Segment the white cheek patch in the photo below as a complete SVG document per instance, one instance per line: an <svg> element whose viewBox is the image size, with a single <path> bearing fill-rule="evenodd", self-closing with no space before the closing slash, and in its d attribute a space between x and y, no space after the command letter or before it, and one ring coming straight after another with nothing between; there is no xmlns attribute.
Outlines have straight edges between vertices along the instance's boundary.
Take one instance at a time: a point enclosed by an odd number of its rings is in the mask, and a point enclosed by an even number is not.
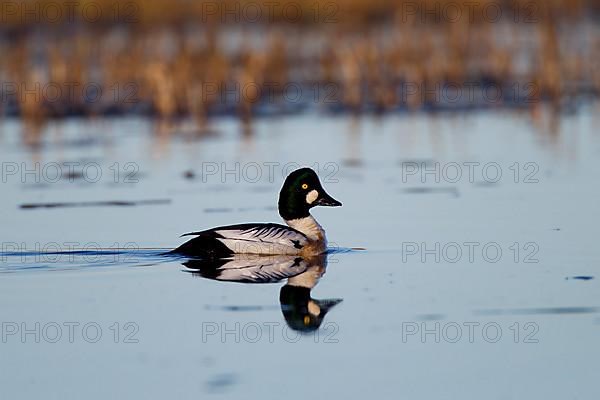
<svg viewBox="0 0 600 400"><path fill-rule="evenodd" d="M319 194L317 190L312 190L307 194L306 198L306 202L309 204L311 204L318 198Z"/></svg>
<svg viewBox="0 0 600 400"><path fill-rule="evenodd" d="M307 305L308 312L312 315L317 316L319 316L321 312L321 310L319 306L313 301L309 301Z"/></svg>

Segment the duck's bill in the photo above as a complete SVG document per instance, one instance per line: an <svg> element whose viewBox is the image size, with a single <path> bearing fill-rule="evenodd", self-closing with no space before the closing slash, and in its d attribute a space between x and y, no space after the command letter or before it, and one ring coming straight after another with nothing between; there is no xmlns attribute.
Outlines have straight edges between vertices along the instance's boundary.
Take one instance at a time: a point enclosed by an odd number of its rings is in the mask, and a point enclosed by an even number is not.
<svg viewBox="0 0 600 400"><path fill-rule="evenodd" d="M332 308L343 301L343 299L324 299L320 300L315 300L319 306L323 315L329 311Z"/></svg>
<svg viewBox="0 0 600 400"><path fill-rule="evenodd" d="M322 192L324 193L317 199L316 204L316 205L321 206L326 206L333 207L342 206L342 203L336 200L330 196L326 193Z"/></svg>

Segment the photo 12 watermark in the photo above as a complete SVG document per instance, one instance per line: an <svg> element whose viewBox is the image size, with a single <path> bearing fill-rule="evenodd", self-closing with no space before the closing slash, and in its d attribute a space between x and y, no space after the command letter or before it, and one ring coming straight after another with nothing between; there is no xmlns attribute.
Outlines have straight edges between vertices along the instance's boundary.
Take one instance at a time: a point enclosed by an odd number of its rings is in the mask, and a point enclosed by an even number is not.
<svg viewBox="0 0 600 400"><path fill-rule="evenodd" d="M474 23L478 22L493 23L508 21L515 23L536 23L541 20L542 10L538 1L521 2L481 1L402 1L397 19L403 23L415 22L426 23Z"/></svg>
<svg viewBox="0 0 600 400"><path fill-rule="evenodd" d="M493 321L483 323L471 321L458 322L454 321L444 322L419 322L410 321L402 323L401 329L402 343L418 342L423 343L487 343L492 344L504 341L508 341L513 343L536 344L540 342L537 336L539 332L539 327L537 323L533 322L525 322L501 323Z"/></svg>
<svg viewBox="0 0 600 400"><path fill-rule="evenodd" d="M38 184L79 183L83 182L88 183L108 182L118 184L135 184L139 182L139 165L134 162L115 162L109 165L105 165L95 162L88 162L69 161L65 162L47 162L43 163L39 162L32 163L28 162L0 162L0 181L4 184L14 182L25 184Z"/></svg>
<svg viewBox="0 0 600 400"><path fill-rule="evenodd" d="M120 82L109 84L94 81L86 82L75 81L57 82L52 81L42 82L33 81L27 82L3 81L0 85L0 104L6 104L10 102L44 104L48 105L59 104L78 104L85 103L91 106L96 103L106 102L115 105L135 104L140 102L138 82Z"/></svg>
<svg viewBox="0 0 600 400"><path fill-rule="evenodd" d="M127 344L136 344L140 342L138 335L140 329L138 323L129 321L123 322L100 323L93 321L80 322L72 321L64 321L60 322L54 321L2 321L0 325L1 329L1 344L8 344L20 343L25 344L38 343L86 343L93 344L101 342L107 342Z"/></svg>
<svg viewBox="0 0 600 400"><path fill-rule="evenodd" d="M313 104L326 108L335 108L341 106L365 106L381 103L383 94L387 106L405 106L411 108L426 104L433 107L494 107L509 104L528 105L541 102L541 90L537 82L524 82L484 83L480 81L449 81L430 83L400 79L399 83L387 85L384 91L379 85L366 82L339 80L330 81L324 80L308 81L296 80L284 81L223 79L218 81L188 81L189 92L195 103L206 105L208 110L222 109L234 105L249 107L260 105L306 105ZM111 106L129 109L138 104L151 105L160 97L152 83L141 79L137 81L116 82L98 81L81 82L77 81L58 82L48 81L3 81L0 85L0 105L33 104L50 109L60 108L69 105L84 106L90 109L99 109ZM357 95L361 98L360 105L355 104Z"/></svg>
<svg viewBox="0 0 600 400"><path fill-rule="evenodd" d="M513 82L507 81L501 83L474 81L448 81L432 83L426 83L422 81L404 81L399 86L395 101L397 103L411 104L415 103L428 103L434 105L461 105L465 106L486 105L499 105L507 103L519 103L530 104L540 102L541 89L536 82L518 81ZM369 89L367 86L367 94Z"/></svg>
<svg viewBox="0 0 600 400"><path fill-rule="evenodd" d="M316 162L309 165L305 165L295 162L289 162L285 163L273 161L266 161L262 162L248 162L244 163L236 162L200 162L200 179L202 183L238 183L242 182L251 183L271 183L282 182L291 172L300 168L308 166L317 172L322 183L339 183L337 176L340 169L339 163L331 162L320 163Z"/></svg>
<svg viewBox="0 0 600 400"><path fill-rule="evenodd" d="M334 344L339 343L339 326L333 322L325 322L318 329L302 332L293 329L284 323L276 322L249 322L245 323L235 322L202 322L201 342L206 343L216 342L223 343L274 343L278 341L288 343L298 343L301 339L303 343L311 340L315 343Z"/></svg>
<svg viewBox="0 0 600 400"><path fill-rule="evenodd" d="M62 265L69 264L96 263L102 261L109 263L128 263L138 261L140 247L136 242L118 243L112 243L107 246L96 242L36 242L32 243L20 242L7 242L0 243L0 263L11 263L15 262L24 263L59 264Z"/></svg>
<svg viewBox="0 0 600 400"><path fill-rule="evenodd" d="M222 0L220 1L205 1L201 2L200 20L204 23L208 22L231 23L272 23L276 22L297 23L303 22L324 24L337 23L341 4L335 1L324 2L320 1L309 2L291 1L256 1Z"/></svg>
<svg viewBox="0 0 600 400"><path fill-rule="evenodd" d="M0 2L0 23L33 24L59 24L111 22L116 23L136 23L140 21L141 10L140 2L132 1L119 1L115 0L111 2L101 1L73 1L69 0L59 1L9 1Z"/></svg>
<svg viewBox="0 0 600 400"><path fill-rule="evenodd" d="M488 263L495 264L502 261L517 264L535 264L540 262L538 255L540 248L539 244L533 241L521 243L517 242L503 243L492 241L434 242L413 242L401 242L402 260L403 263L449 263L453 264L463 262L472 264L475 263Z"/></svg>
<svg viewBox="0 0 600 400"><path fill-rule="evenodd" d="M268 81L250 81L242 83L237 81L203 82L195 87L200 90L201 95L200 99L204 102L209 102L223 105L228 104L262 103L269 104L286 103L290 104L299 103L332 104L339 103L341 99L341 84L334 82L308 82L298 81L280 82Z"/></svg>
<svg viewBox="0 0 600 400"><path fill-rule="evenodd" d="M419 183L423 184L444 183L456 184L462 182L474 183L483 182L490 184L494 184L504 181L517 184L521 183L528 184L535 184L540 182L540 167L538 163L529 161L515 161L511 163L491 161L484 162L480 161L464 161L458 162L454 161L448 162L406 161L401 163L401 183Z"/></svg>

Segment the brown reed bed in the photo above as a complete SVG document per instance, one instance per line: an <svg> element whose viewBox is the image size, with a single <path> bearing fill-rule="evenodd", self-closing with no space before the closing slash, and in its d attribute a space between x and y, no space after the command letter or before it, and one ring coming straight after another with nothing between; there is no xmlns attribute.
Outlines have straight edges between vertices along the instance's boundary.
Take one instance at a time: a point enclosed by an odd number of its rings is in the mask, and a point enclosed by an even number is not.
<svg viewBox="0 0 600 400"><path fill-rule="evenodd" d="M250 5L266 7L261 0L208 2L219 7L207 9L206 3L179 1L129 1L118 4L109 0L81 1L70 17L65 14L61 19L32 22L17 11L4 9L0 39L1 115L18 115L34 127L49 118L137 113L169 120L191 116L200 131L204 130L211 115L236 115L246 123L254 116L297 111L310 107L336 112L382 112L424 109L463 109L504 106L531 107L546 99L559 108L578 95L600 93L600 33L594 21L597 10L591 1L479 1L458 19L451 8L474 2L442 0L397 1L372 0L322 1L282 1L269 15L253 22L242 10ZM283 12L290 3L302 11L302 19ZM52 1L38 1L40 16ZM490 13L501 5L502 17ZM224 16L220 7L230 7ZM89 14L94 7L102 12Z"/></svg>
<svg viewBox="0 0 600 400"><path fill-rule="evenodd" d="M485 22L487 17L493 17L499 7L507 15L518 16L518 20L537 18L547 13L565 18L577 19L587 14L600 12L600 4L593 0L384 0L211 0L197 1L175 0L81 0L70 2L51 0L17 0L4 2L0 9L3 29L20 29L42 25L49 27L58 27L73 23L100 26L109 26L121 23L129 23L144 28L166 25L179 26L186 23L233 24L279 23L305 25L329 23L357 27L389 21L403 15L407 19L420 20L425 18L429 22L442 22L450 20L458 8L471 15L471 22Z"/></svg>

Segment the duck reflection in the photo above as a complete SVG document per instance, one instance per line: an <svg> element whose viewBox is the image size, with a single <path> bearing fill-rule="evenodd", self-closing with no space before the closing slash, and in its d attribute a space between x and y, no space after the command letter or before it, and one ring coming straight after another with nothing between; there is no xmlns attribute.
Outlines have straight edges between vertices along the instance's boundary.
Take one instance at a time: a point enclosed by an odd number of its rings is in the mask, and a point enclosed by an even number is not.
<svg viewBox="0 0 600 400"><path fill-rule="evenodd" d="M288 326L292 329L302 332L310 332L318 329L327 313L343 299L313 299L310 292L317 284L325 272L327 264L327 255L320 255L312 257L303 257L284 255L263 256L243 254L237 254L230 258L224 259L191 259L183 263L188 272L204 278L221 281L247 283L274 283L287 279L287 283L281 288L279 298L282 312Z"/></svg>

